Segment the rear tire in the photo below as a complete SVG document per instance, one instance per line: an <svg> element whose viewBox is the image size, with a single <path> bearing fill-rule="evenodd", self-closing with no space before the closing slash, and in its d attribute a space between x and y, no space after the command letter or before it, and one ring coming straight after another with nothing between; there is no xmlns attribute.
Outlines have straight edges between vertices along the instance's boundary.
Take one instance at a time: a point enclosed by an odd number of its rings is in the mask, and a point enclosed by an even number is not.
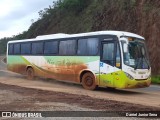
<svg viewBox="0 0 160 120"><path fill-rule="evenodd" d="M28 68L27 71L27 79L32 80L35 78L34 71L32 68Z"/></svg>
<svg viewBox="0 0 160 120"><path fill-rule="evenodd" d="M84 74L82 78L82 85L85 89L90 90L94 90L98 87L97 86L95 82L95 78L93 74L89 72L88 72Z"/></svg>

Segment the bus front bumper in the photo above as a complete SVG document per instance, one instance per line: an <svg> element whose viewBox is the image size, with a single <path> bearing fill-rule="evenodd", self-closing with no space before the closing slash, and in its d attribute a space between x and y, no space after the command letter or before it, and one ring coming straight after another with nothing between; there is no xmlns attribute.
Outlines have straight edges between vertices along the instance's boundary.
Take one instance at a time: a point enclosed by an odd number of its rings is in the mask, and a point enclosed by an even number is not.
<svg viewBox="0 0 160 120"><path fill-rule="evenodd" d="M151 78L144 80L128 80L128 82L126 84L126 89L131 88L142 88L149 87L151 83Z"/></svg>

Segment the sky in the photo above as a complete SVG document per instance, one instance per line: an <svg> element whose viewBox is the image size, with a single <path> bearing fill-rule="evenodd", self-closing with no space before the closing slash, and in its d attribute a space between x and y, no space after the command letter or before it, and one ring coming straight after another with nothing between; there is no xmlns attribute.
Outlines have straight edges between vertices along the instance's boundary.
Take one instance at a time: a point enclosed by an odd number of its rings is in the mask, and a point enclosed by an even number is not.
<svg viewBox="0 0 160 120"><path fill-rule="evenodd" d="M23 32L24 31L28 30L33 21L32 20L36 21L39 17L38 11L39 12L40 10L44 10L44 8L48 8L50 4L51 6L55 0L0 0L0 38L7 37L11 37L14 35L16 35Z"/></svg>

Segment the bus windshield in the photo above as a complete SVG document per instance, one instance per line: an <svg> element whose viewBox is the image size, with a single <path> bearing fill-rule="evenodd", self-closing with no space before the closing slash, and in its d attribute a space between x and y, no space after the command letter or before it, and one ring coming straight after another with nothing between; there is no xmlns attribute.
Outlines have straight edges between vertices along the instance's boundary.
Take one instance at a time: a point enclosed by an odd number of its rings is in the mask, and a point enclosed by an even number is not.
<svg viewBox="0 0 160 120"><path fill-rule="evenodd" d="M144 40L136 39L133 40L135 41L129 41L128 46L128 52L123 52L124 64L127 65L136 69L149 69L150 67L150 65L148 55L146 50L146 46L145 45ZM126 42L122 42L122 45L124 48L123 44Z"/></svg>

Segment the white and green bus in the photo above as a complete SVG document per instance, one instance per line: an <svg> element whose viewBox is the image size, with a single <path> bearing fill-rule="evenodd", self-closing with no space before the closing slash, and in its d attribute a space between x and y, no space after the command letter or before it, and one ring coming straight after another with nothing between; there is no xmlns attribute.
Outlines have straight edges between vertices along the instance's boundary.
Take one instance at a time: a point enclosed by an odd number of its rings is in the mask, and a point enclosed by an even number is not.
<svg viewBox="0 0 160 120"><path fill-rule="evenodd" d="M52 78L53 79L81 83L85 89L93 90L97 87L104 87L125 89L126 88L137 88L146 87L150 86L151 80L151 68L145 44L145 39L138 35L132 33L120 31L99 31L95 32L76 34L61 34L63 33L49 35L39 36L33 39L20 40L12 41L8 42L7 53L7 66L8 70L14 72L26 75L28 79L33 79L36 77Z"/></svg>

